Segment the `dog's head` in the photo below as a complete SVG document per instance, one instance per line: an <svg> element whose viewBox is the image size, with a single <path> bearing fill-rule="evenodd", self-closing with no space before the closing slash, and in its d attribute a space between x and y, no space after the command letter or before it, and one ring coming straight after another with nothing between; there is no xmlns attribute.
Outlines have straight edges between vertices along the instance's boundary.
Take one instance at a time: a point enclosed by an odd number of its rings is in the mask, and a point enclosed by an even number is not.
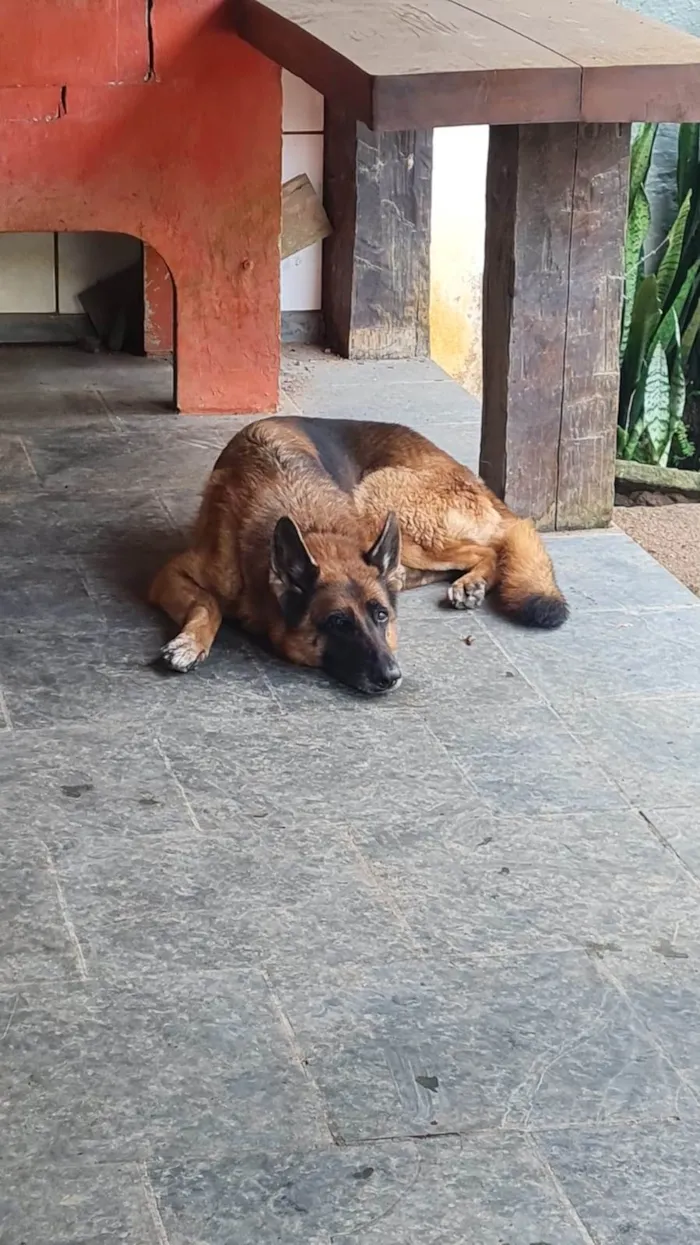
<svg viewBox="0 0 700 1245"><path fill-rule="evenodd" d="M319 667L340 681L367 694L381 694L399 685L402 674L394 654L397 646L395 601L400 582L400 533L396 517L391 513L372 547L364 552L349 538L314 532L304 540L295 523L288 517L281 518L274 529L269 581L280 606L283 624L278 643L286 658L298 664Z"/></svg>

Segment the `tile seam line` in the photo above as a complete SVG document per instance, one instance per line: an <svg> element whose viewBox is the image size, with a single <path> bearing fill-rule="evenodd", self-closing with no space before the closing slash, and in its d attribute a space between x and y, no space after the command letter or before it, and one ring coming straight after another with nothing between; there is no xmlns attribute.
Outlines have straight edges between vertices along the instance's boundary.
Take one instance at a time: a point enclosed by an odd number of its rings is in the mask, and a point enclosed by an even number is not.
<svg viewBox="0 0 700 1245"><path fill-rule="evenodd" d="M60 914L73 955L79 980L84 984L89 980L90 976L80 940L77 933L64 892L59 872L51 850L45 840L40 840L45 852L47 870L54 884Z"/></svg>
<svg viewBox="0 0 700 1245"><path fill-rule="evenodd" d="M597 958L594 963L594 969L604 981L615 990L624 1001L650 1043L676 1076L681 1085L689 1092L696 1105L700 1105L700 1091L688 1074L676 1065L666 1048L664 1041L658 1036L653 1028L638 1011L623 983L604 960Z"/></svg>
<svg viewBox="0 0 700 1245"><path fill-rule="evenodd" d="M165 770L176 788L184 805L185 809L198 836L203 836L204 832L186 791L166 750L159 735L154 733L153 738L154 745L163 763Z"/></svg>
<svg viewBox="0 0 700 1245"><path fill-rule="evenodd" d="M617 792L621 797L628 809L638 813L636 806L618 781L612 776L608 772L589 751L586 744L567 723L554 705L549 699L525 673L516 660L510 657L506 649L496 637L491 636L492 642L500 651L503 656L531 689L545 704L569 737L581 751L584 757L589 760L607 780L611 789Z"/></svg>
<svg viewBox="0 0 700 1245"><path fill-rule="evenodd" d="M345 1148L342 1136L335 1136L329 1117L326 1100L319 1084L310 1071L304 1055L304 1051L282 1001L266 963L261 963L256 970L263 981L279 1025L294 1061L300 1069L303 1078L315 1097L319 1114L319 1121L327 1135L327 1139L334 1149Z"/></svg>
<svg viewBox="0 0 700 1245"><path fill-rule="evenodd" d="M157 1240L158 1245L169 1245L169 1239L161 1215L156 1194L149 1174L147 1162L144 1160L138 1163L141 1185L147 1208Z"/></svg>
<svg viewBox="0 0 700 1245"><path fill-rule="evenodd" d="M536 1137L527 1131L524 1138L525 1144L536 1160L546 1176L556 1197L580 1233L586 1245L601 1245L600 1240L595 1238L590 1232L573 1203L566 1193L551 1164L542 1150Z"/></svg>
<svg viewBox="0 0 700 1245"><path fill-rule="evenodd" d="M639 815L649 828L652 834L666 851L677 861L682 873L691 880L696 888L700 885L700 878L679 852L663 833L654 820L653 813L646 813L642 807L637 807ZM657 810L661 813L665 810Z"/></svg>
<svg viewBox="0 0 700 1245"><path fill-rule="evenodd" d="M495 25L512 33L531 44L559 57L565 62L579 71L581 78L580 99L582 94L583 65L562 53L557 49L517 30L489 14L484 13L472 5L468 5L459 0L450 0L448 1L464 11L469 12L491 22Z"/></svg>

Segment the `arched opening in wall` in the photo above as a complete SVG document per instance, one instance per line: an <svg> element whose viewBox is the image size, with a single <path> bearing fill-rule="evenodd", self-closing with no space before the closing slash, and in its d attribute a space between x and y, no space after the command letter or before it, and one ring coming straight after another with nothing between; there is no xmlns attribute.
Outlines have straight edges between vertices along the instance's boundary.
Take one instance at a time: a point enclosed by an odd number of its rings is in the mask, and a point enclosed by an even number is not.
<svg viewBox="0 0 700 1245"><path fill-rule="evenodd" d="M64 407L73 394L82 410L92 401L115 402L121 410L161 411L174 409L174 284L168 267L157 252L129 234L96 232L0 233L0 342L4 376L11 375L16 388L24 384L29 396L33 383L54 387L59 398L65 381ZM89 366L80 368L90 356Z"/></svg>

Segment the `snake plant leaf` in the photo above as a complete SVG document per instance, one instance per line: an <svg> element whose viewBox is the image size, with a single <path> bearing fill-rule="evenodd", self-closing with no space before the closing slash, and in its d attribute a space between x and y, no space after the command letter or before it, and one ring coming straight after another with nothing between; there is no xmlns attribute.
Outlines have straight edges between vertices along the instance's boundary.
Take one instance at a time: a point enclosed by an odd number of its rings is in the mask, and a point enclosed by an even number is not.
<svg viewBox="0 0 700 1245"><path fill-rule="evenodd" d="M648 232L651 218L650 206L644 188L640 187L631 208L626 233L624 253L624 294L620 352L624 355L627 344L635 296L642 271L643 249Z"/></svg>
<svg viewBox="0 0 700 1245"><path fill-rule="evenodd" d="M654 146L659 124L647 122L641 126L632 144L630 156L630 189L629 208L632 209L639 189L644 185L649 171Z"/></svg>
<svg viewBox="0 0 700 1245"><path fill-rule="evenodd" d="M674 287L677 282L680 261L684 243L686 226L690 212L692 200L692 192L688 192L683 202L669 233L666 248L658 270L657 279L659 304L663 307L670 293L675 295Z"/></svg>
<svg viewBox="0 0 700 1245"><path fill-rule="evenodd" d="M652 274L639 282L632 312L626 348L622 363L621 388L621 412L623 425L629 429L628 421L630 406L637 386L646 363L649 344L658 327L661 317L658 299L656 275Z"/></svg>
<svg viewBox="0 0 700 1245"><path fill-rule="evenodd" d="M675 339L679 349L681 345L680 321L690 302L700 299L700 258L688 272L671 306L662 317L650 348L653 349L659 340L666 350Z"/></svg>
<svg viewBox="0 0 700 1245"><path fill-rule="evenodd" d="M683 422L686 400L686 382L680 352L676 351L669 373L669 424L666 444L659 458L659 465L667 466L671 449L673 442L679 431L684 428Z"/></svg>
<svg viewBox="0 0 700 1245"><path fill-rule="evenodd" d="M681 421L676 424L674 438L672 444L673 452L677 462L682 462L695 454L696 448L694 443L690 438L685 423Z"/></svg>
<svg viewBox="0 0 700 1245"><path fill-rule="evenodd" d="M678 202L682 203L686 198L689 192L696 191L700 188L700 123L684 123L679 126L678 143L677 178Z"/></svg>
<svg viewBox="0 0 700 1245"><path fill-rule="evenodd" d="M643 431L647 438L658 462L666 449L670 432L670 381L668 365L665 351L659 342L655 348L647 372L644 396L643 421Z"/></svg>
<svg viewBox="0 0 700 1245"><path fill-rule="evenodd" d="M681 356L684 365L687 365L689 359L697 338L700 328L700 288L695 290L696 303L692 315L686 327L683 332L681 342Z"/></svg>

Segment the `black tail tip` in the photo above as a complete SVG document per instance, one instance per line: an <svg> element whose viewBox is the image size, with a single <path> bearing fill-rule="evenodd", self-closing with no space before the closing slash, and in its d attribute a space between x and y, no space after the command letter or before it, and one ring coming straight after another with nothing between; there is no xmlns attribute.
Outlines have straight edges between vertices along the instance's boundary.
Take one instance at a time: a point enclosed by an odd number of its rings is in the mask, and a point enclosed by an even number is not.
<svg viewBox="0 0 700 1245"><path fill-rule="evenodd" d="M522 625L526 627L545 629L555 629L561 627L569 617L569 606L563 598L546 596L537 594L531 594L522 601L512 612L511 616Z"/></svg>

